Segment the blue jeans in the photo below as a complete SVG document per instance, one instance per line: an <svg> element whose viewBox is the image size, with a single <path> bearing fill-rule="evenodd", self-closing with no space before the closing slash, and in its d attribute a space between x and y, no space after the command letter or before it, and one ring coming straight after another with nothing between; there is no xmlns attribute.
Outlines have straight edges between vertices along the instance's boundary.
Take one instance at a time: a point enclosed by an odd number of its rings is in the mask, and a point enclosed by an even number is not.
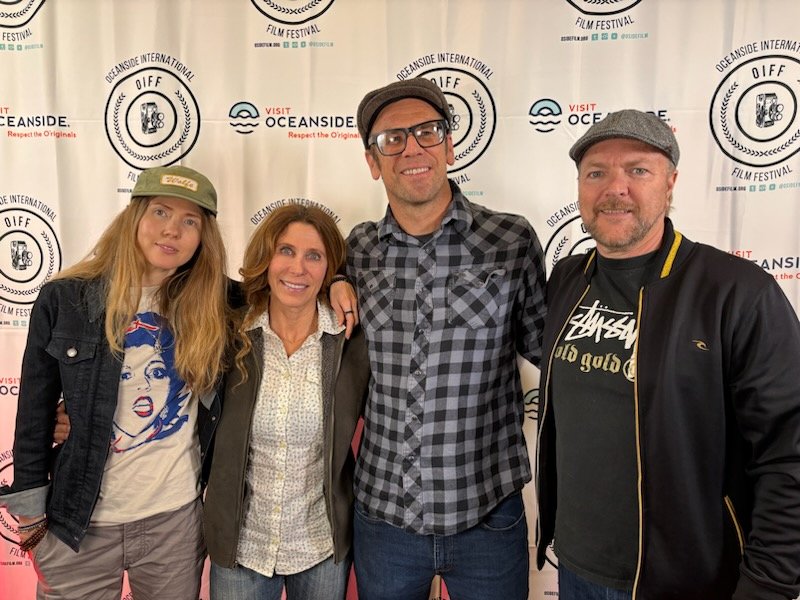
<svg viewBox="0 0 800 600"><path fill-rule="evenodd" d="M280 600L283 589L286 588L287 600L345 600L351 560L347 558L338 564L331 557L304 571L290 575L275 575L268 577L242 566L237 566L231 569L215 565L212 561L210 573L210 599L215 600Z"/></svg>
<svg viewBox="0 0 800 600"><path fill-rule="evenodd" d="M631 600L632 592L607 587L588 581L561 565L558 566L559 583L559 600Z"/></svg>
<svg viewBox="0 0 800 600"><path fill-rule="evenodd" d="M359 600L427 600L432 580L435 574L441 575L453 600L485 600L489 598L501 598L505 600L528 600L529 559L527 537L527 527L521 493L516 493L503 501L477 525L466 531L448 536L412 534L367 515L360 503L356 502L354 521L354 562L358 588Z"/></svg>

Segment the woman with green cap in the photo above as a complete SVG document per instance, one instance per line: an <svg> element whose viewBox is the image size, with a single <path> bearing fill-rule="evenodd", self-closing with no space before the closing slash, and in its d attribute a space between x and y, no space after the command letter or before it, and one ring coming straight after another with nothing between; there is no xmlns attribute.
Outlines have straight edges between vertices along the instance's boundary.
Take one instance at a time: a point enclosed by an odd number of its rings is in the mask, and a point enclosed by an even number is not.
<svg viewBox="0 0 800 600"><path fill-rule="evenodd" d="M88 256L43 286L32 312L22 367L14 447L15 471L13 484L0 490L0 501L19 522L20 547L32 555L38 577L37 598L119 598L125 569L135 597L197 600L205 554L201 520L200 490L201 446L198 439L198 403L212 397L223 370L228 336L226 253L216 220L217 194L207 177L183 166L146 169L135 184L130 204L112 221ZM52 447L56 408L62 396L71 422L69 437L62 446Z"/></svg>

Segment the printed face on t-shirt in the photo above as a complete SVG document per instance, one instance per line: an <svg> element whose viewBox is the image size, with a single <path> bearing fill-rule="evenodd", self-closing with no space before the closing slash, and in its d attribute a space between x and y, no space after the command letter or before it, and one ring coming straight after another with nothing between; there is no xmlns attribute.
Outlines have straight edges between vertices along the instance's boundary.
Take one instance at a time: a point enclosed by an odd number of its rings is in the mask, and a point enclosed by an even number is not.
<svg viewBox="0 0 800 600"><path fill-rule="evenodd" d="M126 358L120 377L120 387L124 390L125 408L119 412L115 425L124 433L132 437L141 433L150 426L165 406L169 397L170 379L166 364L160 354L154 354L152 346L142 345L126 348Z"/></svg>
<svg viewBox="0 0 800 600"><path fill-rule="evenodd" d="M177 432L188 419L188 402L191 393L174 368L174 337L156 313L145 311L138 314L126 330L124 347L125 353L120 375L117 406L114 418L111 445L112 452L124 452L166 438Z"/></svg>

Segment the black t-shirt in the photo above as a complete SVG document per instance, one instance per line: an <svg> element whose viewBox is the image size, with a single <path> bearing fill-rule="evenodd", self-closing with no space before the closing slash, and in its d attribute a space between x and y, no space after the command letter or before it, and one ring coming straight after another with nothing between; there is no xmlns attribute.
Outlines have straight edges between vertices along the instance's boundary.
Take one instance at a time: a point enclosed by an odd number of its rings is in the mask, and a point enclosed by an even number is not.
<svg viewBox="0 0 800 600"><path fill-rule="evenodd" d="M637 322L638 296L648 264L655 257L654 253L643 256L617 260L598 257L597 269L587 294L573 312L555 348L551 372L552 408L556 424L557 496L558 500L555 531L555 554L566 567L588 580L604 586L630 590L635 575L638 547L638 514L634 395L634 351L638 329Z"/></svg>

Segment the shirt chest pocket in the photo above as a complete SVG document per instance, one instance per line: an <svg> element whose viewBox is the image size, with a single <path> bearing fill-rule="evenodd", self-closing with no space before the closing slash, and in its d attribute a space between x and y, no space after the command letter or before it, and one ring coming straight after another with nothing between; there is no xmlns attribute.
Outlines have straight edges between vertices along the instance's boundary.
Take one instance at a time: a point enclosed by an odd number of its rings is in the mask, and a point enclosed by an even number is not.
<svg viewBox="0 0 800 600"><path fill-rule="evenodd" d="M497 268L471 269L454 272L448 277L447 292L447 320L452 325L476 329L488 327L496 327L500 321L500 316L503 306L507 301L509 283L506 268L502 267Z"/></svg>
<svg viewBox="0 0 800 600"><path fill-rule="evenodd" d="M379 271L359 271L358 276L358 285L360 301L361 321L366 330L376 330L384 328L392 322L393 306L395 294L395 272Z"/></svg>
<svg viewBox="0 0 800 600"><path fill-rule="evenodd" d="M90 393L89 384L96 354L98 345L96 341L87 340L70 337L61 337L54 334L46 348L46 352L52 357L59 361L59 367L63 394L67 399L76 393Z"/></svg>

